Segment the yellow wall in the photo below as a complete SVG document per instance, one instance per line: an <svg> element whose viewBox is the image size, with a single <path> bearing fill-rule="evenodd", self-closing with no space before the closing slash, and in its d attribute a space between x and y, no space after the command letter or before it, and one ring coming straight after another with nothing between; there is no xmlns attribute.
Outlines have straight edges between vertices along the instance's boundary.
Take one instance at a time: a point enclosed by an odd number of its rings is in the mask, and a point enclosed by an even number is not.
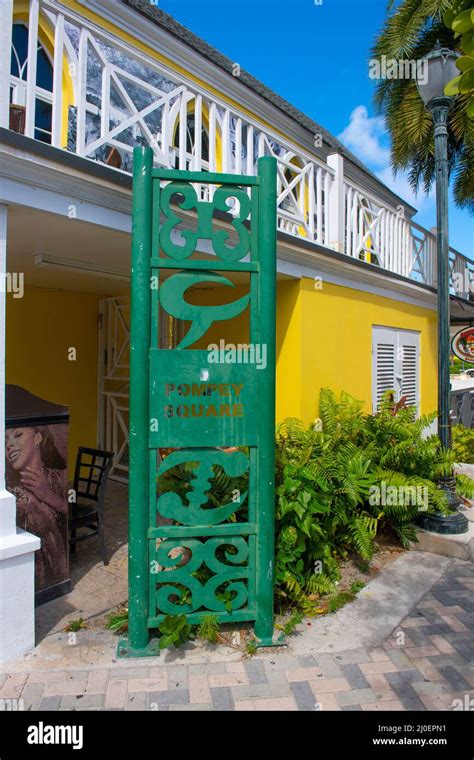
<svg viewBox="0 0 474 760"><path fill-rule="evenodd" d="M421 413L436 410L437 343L436 336L436 312L338 285L324 284L321 290L315 289L313 279L278 281L277 286L277 380L276 411L277 421L292 416L301 417L307 424L317 416L319 391L324 385L337 392L344 390L365 402L367 411L371 410L372 388L372 325L378 325L419 331L421 336ZM7 382L21 386L45 399L70 406L70 467L74 464L77 446L96 445L98 296L29 287L22 299L7 298ZM234 321L215 323L200 343L201 348L225 338L228 343L248 343L248 309ZM196 303L220 303L240 297L248 288L241 286L234 289L215 289L196 293L192 300ZM67 360L69 347L77 348L77 362Z"/></svg>
<svg viewBox="0 0 474 760"><path fill-rule="evenodd" d="M278 281L277 286L276 415L277 421L293 416L302 418L307 424L318 416L318 400L321 387L329 387L337 393L343 390L363 401L368 412L372 411L372 326L377 325L420 332L420 373L421 413L433 412L437 406L437 355L436 312L365 292L326 283L319 290L312 279L304 278L300 280ZM249 341L248 310L234 320L215 323L195 347L203 348L222 339L229 343L245 343ZM249 291L245 285L234 288L224 288L199 291L189 300L195 303L217 304L235 300Z"/></svg>
<svg viewBox="0 0 474 760"><path fill-rule="evenodd" d="M301 298L302 324L306 326L302 347L301 383L301 417L308 422L316 416L319 388L326 386L337 392L344 390L359 399L365 401L367 412L372 410L372 326L377 325L419 331L421 352L420 363L420 379L421 413L433 412L437 407L437 357L436 312L368 293L336 285L323 283L322 290L315 289L313 280L304 278L301 287Z"/></svg>
<svg viewBox="0 0 474 760"><path fill-rule="evenodd" d="M6 363L7 382L21 386L44 399L69 406L70 415L69 461L71 469L74 464L78 445L96 446L97 374L98 296L38 288L27 288L22 299L14 299L10 293L7 298ZM75 347L77 356L77 361L68 361L68 351L69 347Z"/></svg>

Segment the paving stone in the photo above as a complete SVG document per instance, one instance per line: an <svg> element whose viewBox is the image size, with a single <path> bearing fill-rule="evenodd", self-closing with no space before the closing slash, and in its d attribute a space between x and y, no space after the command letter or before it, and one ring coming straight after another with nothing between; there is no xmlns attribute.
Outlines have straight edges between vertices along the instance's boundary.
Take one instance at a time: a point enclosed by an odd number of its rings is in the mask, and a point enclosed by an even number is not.
<svg viewBox="0 0 474 760"><path fill-rule="evenodd" d="M172 684L177 688L187 688L188 682L188 671L186 666L182 665L175 665L173 666L167 667L168 681L171 688Z"/></svg>
<svg viewBox="0 0 474 760"><path fill-rule="evenodd" d="M319 695L325 692L334 692L347 691L351 688L348 682L345 678L327 678L321 677L314 680L310 680L309 682L314 693Z"/></svg>
<svg viewBox="0 0 474 760"><path fill-rule="evenodd" d="M233 672L235 673L228 673L212 675L209 676L209 685L214 688L225 687L229 688L240 685L248 685L249 683L247 672L239 673Z"/></svg>
<svg viewBox="0 0 474 760"><path fill-rule="evenodd" d="M104 703L104 708L115 708L122 709L126 706L127 692L127 679L111 679L108 684L105 694Z"/></svg>
<svg viewBox="0 0 474 760"><path fill-rule="evenodd" d="M11 698L18 698L20 695L28 677L28 673L14 673L8 675L0 691L0 698L6 699Z"/></svg>
<svg viewBox="0 0 474 760"><path fill-rule="evenodd" d="M409 636L413 645L418 647L419 646L432 646L432 642L428 632L432 631L430 626L427 627L425 626L422 628L410 628L409 631L410 631Z"/></svg>
<svg viewBox="0 0 474 760"><path fill-rule="evenodd" d="M474 645L464 641L453 641L452 644L456 651L469 662L474 662Z"/></svg>
<svg viewBox="0 0 474 760"><path fill-rule="evenodd" d="M385 661L383 662L391 661L387 653L383 648L379 647L369 651L371 661L376 662L380 662Z"/></svg>
<svg viewBox="0 0 474 760"><path fill-rule="evenodd" d="M57 711L59 708L61 700L61 697L57 696L44 697L40 702L39 710L44 711Z"/></svg>
<svg viewBox="0 0 474 760"><path fill-rule="evenodd" d="M403 711L405 708L401 701L397 699L393 700L374 702L366 703L361 705L363 711Z"/></svg>
<svg viewBox="0 0 474 760"><path fill-rule="evenodd" d="M262 660L256 659L250 659L245 662L245 666L248 676L248 680L250 684L268 683L264 667Z"/></svg>
<svg viewBox="0 0 474 760"><path fill-rule="evenodd" d="M234 700L233 695L230 689L226 687L218 687L216 688L211 688L211 696L213 709L221 711L232 711L234 706Z"/></svg>
<svg viewBox="0 0 474 760"><path fill-rule="evenodd" d="M400 685L407 684L411 684L417 681L424 681L425 679L422 673L417 669L412 667L412 669L408 670L391 673L386 673L386 678L389 684L394 688Z"/></svg>
<svg viewBox="0 0 474 760"><path fill-rule="evenodd" d="M189 685L190 703L197 704L210 703L211 699L209 680L206 675L190 674L189 675ZM211 679L214 676L210 676Z"/></svg>
<svg viewBox="0 0 474 760"><path fill-rule="evenodd" d="M366 678L360 669L356 664L348 664L342 666L343 673L349 684L352 689L365 689L370 688Z"/></svg>
<svg viewBox="0 0 474 760"><path fill-rule="evenodd" d="M250 700L264 698L289 696L292 692L290 683L286 681L284 683L266 684L257 684L241 685L230 688L235 701L250 699Z"/></svg>
<svg viewBox="0 0 474 760"><path fill-rule="evenodd" d="M291 689L299 711L314 711L316 702L315 695L308 682L309 681L297 681L292 684Z"/></svg>
<svg viewBox="0 0 474 760"><path fill-rule="evenodd" d="M359 667L361 671L365 674L388 673L397 671L397 666L390 658L389 660L379 661L368 663L360 663Z"/></svg>
<svg viewBox="0 0 474 760"><path fill-rule="evenodd" d="M471 687L464 677L455 667L451 665L445 666L440 666L439 671L444 677L448 682L454 690L464 690L469 691Z"/></svg>
<svg viewBox="0 0 474 760"><path fill-rule="evenodd" d="M94 670L89 673L87 680L86 689L86 693L90 694L97 693L101 693L105 692L109 678L109 670Z"/></svg>
<svg viewBox="0 0 474 760"><path fill-rule="evenodd" d="M351 704L349 705L345 705L340 708L344 711L362 711L362 708L360 704Z"/></svg>
<svg viewBox="0 0 474 760"><path fill-rule="evenodd" d="M164 706L169 706L172 704L180 704L189 703L189 690L177 688L169 691L163 691L151 692L149 695L149 705L156 704L160 709Z"/></svg>
<svg viewBox="0 0 474 760"><path fill-rule="evenodd" d="M274 711L293 711L299 709L293 697L279 697L281 698L258 699L253 701L254 708L255 710Z"/></svg>
<svg viewBox="0 0 474 760"><path fill-rule="evenodd" d="M290 670L286 671L286 677L289 682L310 680L315 679L322 676L322 670L318 667L306 668L308 669L298 668L294 670Z"/></svg>
<svg viewBox="0 0 474 760"><path fill-rule="evenodd" d="M210 662L209 663L195 664L190 664L187 668L189 674L206 675L216 675L223 674L226 672L232 672L232 670L228 670L228 668L232 668L232 666L241 664L243 668L243 663L237 662L238 663Z"/></svg>
<svg viewBox="0 0 474 760"><path fill-rule="evenodd" d="M160 678L154 677L132 678L128 679L127 688L129 693L138 692L147 692L166 691L168 687L168 681L166 673L160 674Z"/></svg>
<svg viewBox="0 0 474 760"><path fill-rule="evenodd" d="M211 703L205 703L201 704L197 703L190 703L188 704L173 704L169 706L169 711L200 711L198 712L207 711L212 711Z"/></svg>
<svg viewBox="0 0 474 760"><path fill-rule="evenodd" d="M345 652L339 654L335 654L334 658L338 664L342 665L372 662L372 658L367 650L355 650L351 651Z"/></svg>
<svg viewBox="0 0 474 760"><path fill-rule="evenodd" d="M31 710L35 711L39 709L40 702L44 692L44 684L38 683L40 684L30 684L24 687L21 694L21 698L24 704L24 710Z"/></svg>
<svg viewBox="0 0 474 760"><path fill-rule="evenodd" d="M401 682L393 683L389 680L399 699L407 710L424 710L425 708L413 686L412 683L406 682Z"/></svg>
<svg viewBox="0 0 474 760"><path fill-rule="evenodd" d="M415 682L412 684L414 689L420 697L423 695L438 695L450 691L452 687L444 682L440 681L432 682L425 681L421 682Z"/></svg>
<svg viewBox="0 0 474 760"><path fill-rule="evenodd" d="M305 668L310 668L317 667L317 662L313 655L304 655L300 657L299 656L299 661L302 667Z"/></svg>
<svg viewBox="0 0 474 760"><path fill-rule="evenodd" d="M396 695L383 674L374 674L366 676L369 686L373 691L378 701L392 700L396 699Z"/></svg>
<svg viewBox="0 0 474 760"><path fill-rule="evenodd" d="M440 653L445 654L453 654L455 651L450 643L444 636L436 635L432 635L429 637L434 645L438 649Z"/></svg>
<svg viewBox="0 0 474 760"><path fill-rule="evenodd" d="M104 695L96 694L82 696L66 695L61 698L61 709L74 710L80 710L93 708L94 709L101 709L104 705Z"/></svg>
<svg viewBox="0 0 474 760"><path fill-rule="evenodd" d="M464 632L470 629L459 619L453 615L444 614L440 617L442 617L442 621L446 623L452 630L445 633L447 634L454 632ZM435 632L436 633L440 632L437 629Z"/></svg>
<svg viewBox="0 0 474 760"><path fill-rule="evenodd" d="M396 649L388 651L389 656L391 660L398 670L405 670L412 669L413 665L411 661L403 651Z"/></svg>
<svg viewBox="0 0 474 760"><path fill-rule="evenodd" d="M57 682L49 682L45 684L44 691L44 696L52 696L59 695L64 696L70 694L78 694L86 692L87 678L82 678L76 679L70 676L67 681Z"/></svg>
<svg viewBox="0 0 474 760"><path fill-rule="evenodd" d="M321 669L324 677L331 678L338 677L342 677L342 672L341 667L332 655L326 654L321 654L316 657L318 665Z"/></svg>
<svg viewBox="0 0 474 760"><path fill-rule="evenodd" d="M244 700L240 701L235 701L234 704L234 710L237 711L255 711L254 701L252 700Z"/></svg>
<svg viewBox="0 0 474 760"><path fill-rule="evenodd" d="M374 692L371 688L364 688L360 689L355 689L345 692L341 692L337 694L337 700L341 708L348 705L353 705L357 704L360 705L364 703L376 701L376 696Z"/></svg>
<svg viewBox="0 0 474 760"><path fill-rule="evenodd" d="M149 706L149 692L132 692L134 693L129 693L127 697L126 710L139 711L147 710Z"/></svg>

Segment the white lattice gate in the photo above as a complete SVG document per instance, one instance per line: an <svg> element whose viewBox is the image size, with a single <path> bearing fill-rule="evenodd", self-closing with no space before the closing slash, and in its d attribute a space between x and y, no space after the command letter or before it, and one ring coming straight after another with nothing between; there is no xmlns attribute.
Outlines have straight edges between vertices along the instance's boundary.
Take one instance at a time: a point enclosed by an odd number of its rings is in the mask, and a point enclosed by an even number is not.
<svg viewBox="0 0 474 760"><path fill-rule="evenodd" d="M128 482L128 438L129 416L129 347L130 301L129 297L114 297L101 300L100 305L99 330L98 446L115 453L110 477L121 482Z"/></svg>
<svg viewBox="0 0 474 760"><path fill-rule="evenodd" d="M128 482L129 402L129 378L130 370L129 361L130 339L129 333L130 317L130 298L126 296L118 296L100 300L99 323L98 424L98 447L115 453L110 477L121 482ZM183 327L167 314L161 311L159 348L174 348L180 338Z"/></svg>

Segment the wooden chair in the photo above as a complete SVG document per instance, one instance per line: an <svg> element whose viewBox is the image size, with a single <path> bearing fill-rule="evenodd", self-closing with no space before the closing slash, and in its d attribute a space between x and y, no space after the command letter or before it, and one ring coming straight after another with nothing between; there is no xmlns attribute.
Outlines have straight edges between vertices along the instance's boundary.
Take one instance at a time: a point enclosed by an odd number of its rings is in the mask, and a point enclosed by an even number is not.
<svg viewBox="0 0 474 760"><path fill-rule="evenodd" d="M79 447L76 462L73 488L75 495L75 501L69 505L69 517L70 547L71 553L75 553L77 542L98 535L99 539L100 554L104 565L108 565L103 525L104 501L105 493L109 472L112 465L114 454L110 452L84 447ZM77 533L78 529L86 528L86 532Z"/></svg>

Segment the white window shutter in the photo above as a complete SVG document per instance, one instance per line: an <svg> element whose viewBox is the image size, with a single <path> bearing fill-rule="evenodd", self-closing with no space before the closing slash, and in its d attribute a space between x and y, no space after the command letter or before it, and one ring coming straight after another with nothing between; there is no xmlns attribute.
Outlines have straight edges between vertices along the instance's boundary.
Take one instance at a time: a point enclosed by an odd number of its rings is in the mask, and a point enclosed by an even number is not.
<svg viewBox="0 0 474 760"><path fill-rule="evenodd" d="M400 373L402 377L401 386L401 396L407 396L407 404L416 406L418 411L420 406L419 378L420 374L419 369L419 334L406 331L399 331L399 352L401 368Z"/></svg>
<svg viewBox="0 0 474 760"><path fill-rule="evenodd" d="M379 409L380 403L385 392L389 390L396 390L396 366L397 338L396 332L389 329L378 327L373 327L373 366L372 399L373 411L375 412Z"/></svg>
<svg viewBox="0 0 474 760"><path fill-rule="evenodd" d="M389 390L393 390L395 402L399 400L402 396L406 396L408 405L415 405L419 412L420 402L420 333L379 326L373 326L372 349L373 356L372 369L372 405L374 413L378 410L384 393Z"/></svg>

